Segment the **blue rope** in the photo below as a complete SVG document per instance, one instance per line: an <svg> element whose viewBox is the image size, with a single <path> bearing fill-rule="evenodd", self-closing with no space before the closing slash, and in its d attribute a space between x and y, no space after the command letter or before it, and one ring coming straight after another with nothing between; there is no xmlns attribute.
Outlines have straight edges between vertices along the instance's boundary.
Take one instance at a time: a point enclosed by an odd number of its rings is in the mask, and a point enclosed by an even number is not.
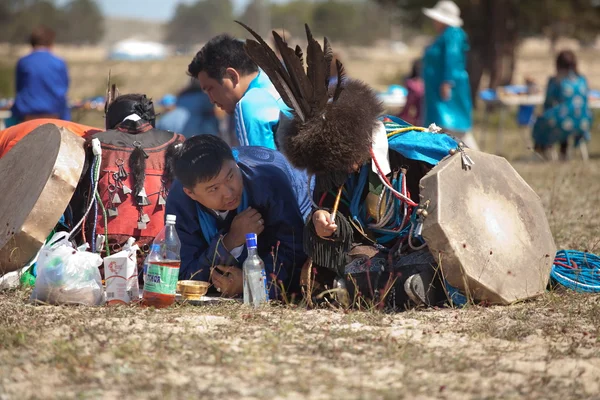
<svg viewBox="0 0 600 400"><path fill-rule="evenodd" d="M557 252L550 274L552 279L561 285L577 292L582 292L595 293L600 292L600 257L595 254L572 250L561 250ZM571 266L571 268L565 266Z"/></svg>

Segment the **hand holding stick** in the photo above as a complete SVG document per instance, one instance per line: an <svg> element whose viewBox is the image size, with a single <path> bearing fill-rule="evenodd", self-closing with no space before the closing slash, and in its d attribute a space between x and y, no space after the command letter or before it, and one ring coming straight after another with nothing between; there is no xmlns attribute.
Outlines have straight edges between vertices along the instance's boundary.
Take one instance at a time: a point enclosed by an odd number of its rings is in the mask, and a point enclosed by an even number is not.
<svg viewBox="0 0 600 400"><path fill-rule="evenodd" d="M331 223L335 224L335 219L340 201L342 193L343 187L343 185L339 187L338 192L336 197L331 215Z"/></svg>

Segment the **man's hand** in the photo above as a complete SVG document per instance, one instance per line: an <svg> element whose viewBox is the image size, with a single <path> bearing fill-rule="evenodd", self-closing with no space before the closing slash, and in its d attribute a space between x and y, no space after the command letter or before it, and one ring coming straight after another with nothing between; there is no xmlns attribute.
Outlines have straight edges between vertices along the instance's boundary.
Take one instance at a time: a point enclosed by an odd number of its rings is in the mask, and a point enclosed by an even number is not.
<svg viewBox="0 0 600 400"><path fill-rule="evenodd" d="M258 236L264 229L264 221L260 213L256 210L249 207L234 217L229 230L223 240L225 247L230 251L244 244L245 242L245 237L247 233L256 233Z"/></svg>
<svg viewBox="0 0 600 400"><path fill-rule="evenodd" d="M317 235L323 238L327 238L333 235L337 229L337 226L334 221L331 220L331 214L324 210L319 210L314 212L312 218L313 224L315 228Z"/></svg>
<svg viewBox="0 0 600 400"><path fill-rule="evenodd" d="M451 97L452 85L449 83L442 83L442 85L440 87L440 95L442 99L442 100L446 101L450 99Z"/></svg>
<svg viewBox="0 0 600 400"><path fill-rule="evenodd" d="M235 297L243 293L243 276L242 269L231 266L221 266L219 265L214 268L211 275L211 280L218 292L227 297Z"/></svg>

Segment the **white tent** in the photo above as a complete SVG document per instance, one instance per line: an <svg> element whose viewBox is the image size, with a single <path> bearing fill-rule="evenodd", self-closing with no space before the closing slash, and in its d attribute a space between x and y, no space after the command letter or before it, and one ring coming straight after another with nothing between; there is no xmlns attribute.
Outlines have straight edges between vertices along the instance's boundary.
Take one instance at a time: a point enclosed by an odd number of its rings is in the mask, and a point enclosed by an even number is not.
<svg viewBox="0 0 600 400"><path fill-rule="evenodd" d="M128 39L120 42L116 43L109 53L109 59L124 60L143 60L162 59L167 56L167 48L163 44L155 42L136 40L138 39Z"/></svg>

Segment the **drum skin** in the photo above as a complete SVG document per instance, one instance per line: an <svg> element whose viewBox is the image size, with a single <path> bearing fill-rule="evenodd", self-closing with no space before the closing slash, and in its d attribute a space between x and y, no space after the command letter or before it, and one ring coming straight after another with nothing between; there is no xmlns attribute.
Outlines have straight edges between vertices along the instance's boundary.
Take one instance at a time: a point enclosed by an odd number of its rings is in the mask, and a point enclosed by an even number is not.
<svg viewBox="0 0 600 400"><path fill-rule="evenodd" d="M35 256L67 207L76 188L84 166L85 158L84 139L64 128L60 128L52 124L45 124L35 129L16 144L0 161L0 238L0 275L21 268Z"/></svg>
<svg viewBox="0 0 600 400"><path fill-rule="evenodd" d="M474 301L481 301L493 304L508 304L540 295L544 292L548 283L550 270L556 253L556 247L544 209L540 198L504 158L468 149L464 150L475 164L470 168L463 168L460 151L445 158L421 180L422 206L428 201L427 216L424 220L422 234L432 253L439 260L440 270L449 284L461 290Z"/></svg>

